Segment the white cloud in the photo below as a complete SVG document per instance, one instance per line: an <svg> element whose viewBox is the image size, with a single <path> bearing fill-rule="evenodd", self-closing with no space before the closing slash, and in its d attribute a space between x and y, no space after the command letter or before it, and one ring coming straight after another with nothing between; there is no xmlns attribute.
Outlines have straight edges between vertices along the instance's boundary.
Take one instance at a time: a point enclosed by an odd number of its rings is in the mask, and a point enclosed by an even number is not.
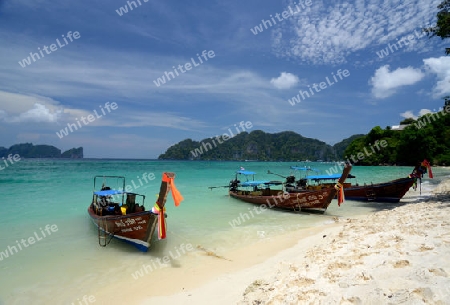
<svg viewBox="0 0 450 305"><path fill-rule="evenodd" d="M272 78L270 82L270 83L278 89L288 89L294 86L299 82L299 78L295 75L290 73L284 72L282 72L280 76L277 78Z"/></svg>
<svg viewBox="0 0 450 305"><path fill-rule="evenodd" d="M412 85L416 83L422 79L425 75L420 69L416 69L411 67L403 68L399 68L391 72L389 70L389 65L385 65L376 70L374 76L370 79L369 84L373 86L372 90L372 94L377 98L384 98L388 97L392 95L396 92L396 89L403 86Z"/></svg>
<svg viewBox="0 0 450 305"><path fill-rule="evenodd" d="M2 120L8 123L26 123L30 122L41 123L53 123L57 122L59 116L60 116L61 112L60 110L56 111L52 111L42 104L35 103L32 108L16 116L9 116L4 110L1 116Z"/></svg>
<svg viewBox="0 0 450 305"><path fill-rule="evenodd" d="M34 95L15 93L0 90L0 111L3 111L12 115L18 115L28 111L36 105L36 104L43 105L47 108L53 111L58 110L60 106L58 102L50 98L38 95Z"/></svg>
<svg viewBox="0 0 450 305"><path fill-rule="evenodd" d="M423 1L419 0L389 1L369 0L332 1L336 4L329 4L330 1L314 0L312 6L302 10L281 24L272 37L272 46L276 54L282 57L295 58L308 63L321 64L337 64L346 62L346 57L352 53L357 51L391 42L395 43L396 39L409 34L434 20L436 15L436 7L442 0ZM294 7L293 0L289 0L289 4Z"/></svg>
<svg viewBox="0 0 450 305"><path fill-rule="evenodd" d="M411 110L407 110L409 111L406 111L402 113L400 113L400 116L404 118L412 118L416 119L416 117Z"/></svg>
<svg viewBox="0 0 450 305"><path fill-rule="evenodd" d="M419 112L418 117L422 116L426 114L433 113L431 110L427 109L421 109Z"/></svg>
<svg viewBox="0 0 450 305"><path fill-rule="evenodd" d="M434 97L439 98L450 94L450 57L446 56L436 58L429 58L423 60L425 66L429 72L436 74L438 81L433 89L433 93Z"/></svg>
<svg viewBox="0 0 450 305"><path fill-rule="evenodd" d="M421 109L417 115L414 114L413 111L409 110L402 113L400 113L400 116L404 118L410 118L417 119L417 118L422 116L426 114L433 113L431 110L427 109Z"/></svg>

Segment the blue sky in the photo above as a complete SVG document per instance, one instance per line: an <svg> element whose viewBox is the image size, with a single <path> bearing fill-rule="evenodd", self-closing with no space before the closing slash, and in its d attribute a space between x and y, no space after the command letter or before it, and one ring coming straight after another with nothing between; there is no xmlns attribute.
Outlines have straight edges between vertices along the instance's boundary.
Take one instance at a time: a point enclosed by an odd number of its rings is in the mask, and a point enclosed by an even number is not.
<svg viewBox="0 0 450 305"><path fill-rule="evenodd" d="M86 157L125 158L156 158L170 146L187 138L198 140L222 134L241 121L251 121L252 130L261 130L272 133L289 130L333 144L356 133L367 133L372 127L396 125L406 117L414 117L429 111L438 111L443 102L442 97L450 93L450 57L444 57L445 40L421 36L420 28L434 22L440 0L422 1L416 0L290 1L249 0L245 1L198 1L194 3L178 1L143 0L129 1L50 1L0 0L0 146L8 146L18 143L51 144L63 150L83 145ZM312 90L317 90L292 106L289 101L303 91ZM61 137L56 133L78 122L79 126ZM171 71L175 76L164 83L154 83ZM333 84L326 82L339 72L343 77ZM180 64L183 69L188 62L192 69L174 71ZM44 56L29 58L30 53L43 52ZM105 110L114 102L117 108ZM208 57L207 51L213 51L214 57Z"/></svg>

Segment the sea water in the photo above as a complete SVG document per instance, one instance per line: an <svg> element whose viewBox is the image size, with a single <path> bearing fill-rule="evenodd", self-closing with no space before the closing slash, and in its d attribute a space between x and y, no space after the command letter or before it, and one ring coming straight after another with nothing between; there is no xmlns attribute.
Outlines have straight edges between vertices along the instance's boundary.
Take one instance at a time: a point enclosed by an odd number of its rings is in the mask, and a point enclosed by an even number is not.
<svg viewBox="0 0 450 305"><path fill-rule="evenodd" d="M314 174L325 174L337 165L332 163L242 162L203 162L140 160L74 160L28 159L16 163L0 172L0 304L77 304L94 289L116 281L133 281L132 273L144 263L150 262L157 268L156 260L166 257L182 260L185 253L200 249L218 254L242 247L265 238L273 238L286 232L325 224L335 217L348 217L369 213L378 209L393 207L393 205L347 201L339 208L335 199L323 215L272 210L257 213L254 206L228 197L228 182L235 178L235 171L243 167L247 170L256 172L255 179L284 181L283 177L294 174L298 177ZM99 247L97 232L86 211L92 199L94 175L124 176L132 191L146 196L146 209L150 209L156 200L163 171L176 173L175 184L184 198L179 207L175 207L171 198L167 199L167 239L160 241L156 239L148 253L142 253L133 247L115 239L105 248ZM412 172L412 167L366 167L354 166L351 172L356 178L353 183L377 183L408 176ZM410 194L417 199L428 195L430 190L441 180L450 177L450 169L433 168L435 179L423 179L423 184ZM289 167L293 165L309 167L315 171L292 172ZM112 188L123 187L116 179L105 179L105 183ZM246 177L237 177L242 181Z"/></svg>

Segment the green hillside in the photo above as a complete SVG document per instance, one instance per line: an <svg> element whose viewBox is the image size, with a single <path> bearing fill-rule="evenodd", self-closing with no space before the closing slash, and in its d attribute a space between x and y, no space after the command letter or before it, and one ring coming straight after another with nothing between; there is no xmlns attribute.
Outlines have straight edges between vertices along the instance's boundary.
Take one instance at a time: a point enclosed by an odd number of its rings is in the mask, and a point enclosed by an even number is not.
<svg viewBox="0 0 450 305"><path fill-rule="evenodd" d="M197 160L246 160L275 161L320 160L328 161L340 159L336 154L333 147L319 140L304 137L292 131L287 131L274 134L266 133L260 130L256 130L249 133L243 132L231 138L226 140L214 138L207 138L200 141L195 141L191 139L184 140L168 148L165 153L160 155L158 159Z"/></svg>

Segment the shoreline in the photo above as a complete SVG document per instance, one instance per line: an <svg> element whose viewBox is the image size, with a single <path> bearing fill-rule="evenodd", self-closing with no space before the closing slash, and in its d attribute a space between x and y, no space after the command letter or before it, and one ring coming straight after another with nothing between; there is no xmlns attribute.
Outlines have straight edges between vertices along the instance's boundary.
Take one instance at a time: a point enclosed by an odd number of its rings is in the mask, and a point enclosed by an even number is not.
<svg viewBox="0 0 450 305"><path fill-rule="evenodd" d="M202 292L198 296L203 295L203 286L219 283L218 292L223 293L222 281L244 270L263 264L280 253L295 246L300 239L311 238L311 243L316 235L324 230L336 227L336 223L329 222L328 224L301 229L276 236L265 238L245 246L219 254L194 244L194 250L187 253L181 261L173 260L170 266L153 271L136 280L130 282L134 285L127 286L127 293L122 296L113 294L110 292L122 290L123 284L113 285L95 292L95 298L107 303L116 304L128 303L133 304L177 304L193 304L202 304L193 299L188 295L193 295L198 290ZM237 297L241 297L246 285L243 281L242 292L234 293L235 287L229 292ZM211 305L211 300L204 302ZM225 304L231 304L228 300ZM173 297L177 298L176 302Z"/></svg>
<svg viewBox="0 0 450 305"><path fill-rule="evenodd" d="M211 270L200 279L198 274L187 274L185 279L191 283L178 292L152 297L134 299L137 304L255 304L285 304L332 302L340 300L346 304L364 304L382 301L398 303L402 301L433 302L445 304L445 296L450 293L450 264L445 259L450 253L450 180L445 180L435 188L429 198L406 202L395 208L378 211L365 215L337 218L334 223L298 230L230 253L226 256L240 261L233 261L233 267ZM258 254L260 245L265 254ZM208 266L203 266L203 272L208 272ZM271 247L269 253L264 247Z"/></svg>

